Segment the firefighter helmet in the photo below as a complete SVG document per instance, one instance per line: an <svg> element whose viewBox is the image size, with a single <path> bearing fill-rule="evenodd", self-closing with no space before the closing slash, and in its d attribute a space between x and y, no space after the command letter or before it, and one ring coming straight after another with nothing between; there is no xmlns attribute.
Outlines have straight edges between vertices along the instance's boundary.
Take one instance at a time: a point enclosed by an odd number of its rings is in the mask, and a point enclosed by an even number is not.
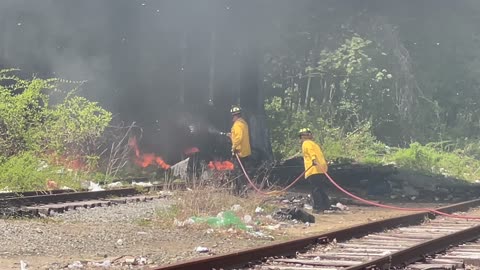
<svg viewBox="0 0 480 270"><path fill-rule="evenodd" d="M312 133L310 129L308 128L303 128L301 129L300 129L298 134L300 135L298 136L307 135L311 135Z"/></svg>
<svg viewBox="0 0 480 270"><path fill-rule="evenodd" d="M230 111L232 115L240 114L241 112L241 108L238 106L233 106Z"/></svg>

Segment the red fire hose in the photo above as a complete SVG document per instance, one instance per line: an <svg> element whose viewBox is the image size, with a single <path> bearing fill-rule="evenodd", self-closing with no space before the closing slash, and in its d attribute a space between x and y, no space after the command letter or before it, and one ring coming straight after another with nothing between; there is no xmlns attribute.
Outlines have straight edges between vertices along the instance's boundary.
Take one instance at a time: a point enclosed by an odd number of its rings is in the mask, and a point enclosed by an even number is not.
<svg viewBox="0 0 480 270"><path fill-rule="evenodd" d="M367 200L357 196L349 192L336 183L328 173L324 172L328 180L338 189L345 194L354 199L370 205L371 205L387 209L406 211L419 212L426 212L426 211L440 215L453 218L465 219L480 220L480 217L472 216L461 215L451 214L445 213L434 209L424 208L408 208L386 205ZM303 176L313 165L306 170L289 185L280 191L264 192L257 187L255 185L248 175L238 155L236 153L235 155L239 163L242 170L250 185L259 193L263 195L272 195L276 193L280 193L284 192L294 185L298 181L303 177Z"/></svg>
<svg viewBox="0 0 480 270"><path fill-rule="evenodd" d="M304 176L307 170L308 171L312 166L313 168L313 164L306 170L301 174L289 185L283 189L281 190L267 192L263 192L260 188L256 187L256 186L250 178L243 165L238 155L239 154L235 154L237 160L243 172L249 183L252 187L254 190L263 195L273 195L285 192L287 190L290 188Z"/></svg>

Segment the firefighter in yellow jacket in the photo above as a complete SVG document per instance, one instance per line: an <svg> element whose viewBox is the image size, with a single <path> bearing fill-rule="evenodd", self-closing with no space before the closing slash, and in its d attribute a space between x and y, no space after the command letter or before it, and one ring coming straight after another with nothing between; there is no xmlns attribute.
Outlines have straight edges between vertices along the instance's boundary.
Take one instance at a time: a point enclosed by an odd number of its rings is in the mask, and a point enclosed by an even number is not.
<svg viewBox="0 0 480 270"><path fill-rule="evenodd" d="M319 212L330 208L330 201L328 196L324 190L325 183L324 185L325 178L324 174L328 171L327 163L319 145L313 141L312 131L308 128L304 128L299 131L299 135L302 145L302 150L304 161L305 171L306 169L305 177L312 187L311 192L313 203L313 208L314 212Z"/></svg>
<svg viewBox="0 0 480 270"><path fill-rule="evenodd" d="M250 175L251 155L251 151L249 133L248 125L242 117L241 112L241 108L237 106L233 106L231 110L233 124L231 130L230 136L232 143L232 155L238 155L242 163L250 177L254 177ZM235 156L235 177L235 193L241 195L244 189L247 184L247 180L242 171Z"/></svg>

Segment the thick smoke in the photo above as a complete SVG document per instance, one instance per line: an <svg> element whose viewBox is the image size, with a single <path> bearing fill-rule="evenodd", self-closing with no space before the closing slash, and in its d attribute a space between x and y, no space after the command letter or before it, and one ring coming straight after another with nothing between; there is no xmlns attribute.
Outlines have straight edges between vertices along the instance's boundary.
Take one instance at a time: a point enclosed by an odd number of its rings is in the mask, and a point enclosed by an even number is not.
<svg viewBox="0 0 480 270"><path fill-rule="evenodd" d="M238 40L246 39L251 30L238 24L239 16L231 11L237 9L228 1L213 0L205 1L155 1L115 0L106 1L84 0L5 0L0 2L0 68L20 68L25 76L57 77L68 80L88 82L81 85L79 94L97 101L127 122L135 121L145 128L147 147L169 154L180 151L189 144L183 138L191 135L185 129L192 125L218 130L228 129L230 124L228 107L239 99L232 94L238 91ZM213 75L210 70L214 60ZM216 38L212 40L212 31Z"/></svg>
<svg viewBox="0 0 480 270"><path fill-rule="evenodd" d="M250 98L257 104L261 104L261 98L252 98L259 78L257 69L249 70L248 65L261 60L265 47L279 42L283 26L300 19L300 7L306 7L315 1L306 1L300 6L292 1L243 1L221 0L190 1L184 0L160 1L138 0L2 0L0 4L0 68L16 67L21 69L25 76L57 77L68 80L88 82L81 85L79 94L98 101L125 122L135 121L145 128L147 146L167 155L180 151L191 143L187 141L190 126L202 126L206 132L214 130L220 132L229 130L231 123L228 108L243 98ZM257 110L259 105L242 104Z"/></svg>

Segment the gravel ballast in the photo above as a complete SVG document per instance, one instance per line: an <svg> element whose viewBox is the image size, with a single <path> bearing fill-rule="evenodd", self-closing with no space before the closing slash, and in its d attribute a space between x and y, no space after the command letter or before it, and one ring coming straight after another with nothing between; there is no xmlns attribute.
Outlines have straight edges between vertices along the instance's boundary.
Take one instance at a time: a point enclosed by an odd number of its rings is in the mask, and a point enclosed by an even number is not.
<svg viewBox="0 0 480 270"><path fill-rule="evenodd" d="M20 260L28 263L30 269L105 269L99 264L112 262L108 269L142 269L146 266L136 266L126 265L125 262L140 258L149 266L167 264L203 256L226 253L243 249L269 244L275 241L280 241L319 233L352 225L402 214L402 212L385 210L371 207L351 207L348 212L322 215L316 215L317 223L308 225L300 224L272 231L262 230L272 236L274 240L259 238L234 230L214 229L198 226L176 227L172 225L167 227L156 222L161 209L168 207L174 202L169 199L156 199L151 201L71 211L46 218L28 219L12 219L0 220L0 261L1 269L20 269ZM74 268L75 262L81 263L84 268ZM209 252L199 252L204 246Z"/></svg>

